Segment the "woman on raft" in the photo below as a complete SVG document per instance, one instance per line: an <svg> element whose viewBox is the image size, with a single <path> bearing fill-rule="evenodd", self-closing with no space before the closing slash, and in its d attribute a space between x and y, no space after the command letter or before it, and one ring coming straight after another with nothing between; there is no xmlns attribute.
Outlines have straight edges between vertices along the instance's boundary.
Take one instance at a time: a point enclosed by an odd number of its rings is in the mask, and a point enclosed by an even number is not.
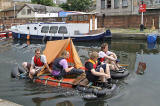
<svg viewBox="0 0 160 106"><path fill-rule="evenodd" d="M62 52L61 56L55 59L52 65L52 70L50 72L54 77L58 79L62 79L64 77L68 75L74 74L79 75L83 73L84 71L84 70L73 68L75 67L69 67L68 64L67 60L65 59L69 58L69 54L70 55L68 51L63 51L65 52Z"/></svg>

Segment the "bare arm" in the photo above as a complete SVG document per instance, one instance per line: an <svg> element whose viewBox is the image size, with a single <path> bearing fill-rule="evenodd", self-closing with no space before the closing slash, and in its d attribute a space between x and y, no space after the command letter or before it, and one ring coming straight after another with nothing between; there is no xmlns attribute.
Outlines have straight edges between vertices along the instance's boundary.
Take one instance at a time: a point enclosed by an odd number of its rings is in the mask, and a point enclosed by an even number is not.
<svg viewBox="0 0 160 106"><path fill-rule="evenodd" d="M47 71L52 72L47 63L44 64L44 66L49 70Z"/></svg>
<svg viewBox="0 0 160 106"><path fill-rule="evenodd" d="M117 59L117 57L115 53L113 52L111 52L111 54L116 61Z"/></svg>
<svg viewBox="0 0 160 106"><path fill-rule="evenodd" d="M116 61L116 59L114 57L106 55L105 58L106 58L112 61Z"/></svg>
<svg viewBox="0 0 160 106"><path fill-rule="evenodd" d="M69 67L71 68L67 68L66 67L65 72L67 72L71 71L74 67Z"/></svg>
<svg viewBox="0 0 160 106"><path fill-rule="evenodd" d="M95 69L92 69L91 72L93 75L98 76L106 76L106 74L104 73L96 72Z"/></svg>

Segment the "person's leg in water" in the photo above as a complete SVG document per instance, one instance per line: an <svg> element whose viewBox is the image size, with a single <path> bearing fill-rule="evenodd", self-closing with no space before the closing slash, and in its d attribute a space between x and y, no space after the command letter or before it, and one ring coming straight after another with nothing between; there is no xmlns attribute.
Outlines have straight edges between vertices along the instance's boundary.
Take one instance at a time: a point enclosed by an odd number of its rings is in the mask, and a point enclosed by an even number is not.
<svg viewBox="0 0 160 106"><path fill-rule="evenodd" d="M22 65L22 67L27 71L25 72L29 72L31 65L31 64L27 62L23 62Z"/></svg>

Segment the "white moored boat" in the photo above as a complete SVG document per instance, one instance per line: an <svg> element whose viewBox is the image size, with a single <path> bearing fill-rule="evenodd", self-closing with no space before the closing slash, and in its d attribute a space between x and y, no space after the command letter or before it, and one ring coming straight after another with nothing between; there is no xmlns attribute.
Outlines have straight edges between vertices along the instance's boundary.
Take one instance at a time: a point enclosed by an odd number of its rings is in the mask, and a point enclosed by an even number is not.
<svg viewBox="0 0 160 106"><path fill-rule="evenodd" d="M103 28L97 28L97 19L95 14L72 14L67 17L66 22L62 22L44 23L31 23L22 25L12 26L11 29L13 36L13 38L18 39L27 39L46 40L53 40L62 39L71 38L75 41L96 40L101 39L102 39L106 37L111 38L111 34L110 30L106 30Z"/></svg>

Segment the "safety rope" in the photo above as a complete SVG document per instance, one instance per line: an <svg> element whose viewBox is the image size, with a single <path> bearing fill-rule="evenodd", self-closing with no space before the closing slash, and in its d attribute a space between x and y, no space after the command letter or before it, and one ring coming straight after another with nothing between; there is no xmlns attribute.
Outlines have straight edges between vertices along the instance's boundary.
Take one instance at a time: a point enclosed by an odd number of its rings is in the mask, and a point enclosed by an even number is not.
<svg viewBox="0 0 160 106"><path fill-rule="evenodd" d="M48 77L45 81L44 85L47 85L47 81L52 77Z"/></svg>

